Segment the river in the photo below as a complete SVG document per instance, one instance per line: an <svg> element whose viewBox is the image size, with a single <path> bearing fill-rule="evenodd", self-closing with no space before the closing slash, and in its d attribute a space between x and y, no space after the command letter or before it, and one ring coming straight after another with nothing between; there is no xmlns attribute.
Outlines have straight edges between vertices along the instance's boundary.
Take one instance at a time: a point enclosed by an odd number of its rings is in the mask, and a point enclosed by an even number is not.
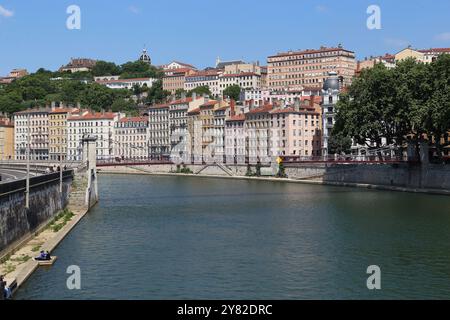
<svg viewBox="0 0 450 320"><path fill-rule="evenodd" d="M38 269L18 292L15 299L389 299L450 298L450 197L302 184L210 178L131 175L99 175L100 202L80 222L54 252L59 259L51 269ZM66 285L67 269L71 265L78 265L81 271L81 290L69 290ZM367 268L372 264L381 268L381 290L367 290Z"/></svg>

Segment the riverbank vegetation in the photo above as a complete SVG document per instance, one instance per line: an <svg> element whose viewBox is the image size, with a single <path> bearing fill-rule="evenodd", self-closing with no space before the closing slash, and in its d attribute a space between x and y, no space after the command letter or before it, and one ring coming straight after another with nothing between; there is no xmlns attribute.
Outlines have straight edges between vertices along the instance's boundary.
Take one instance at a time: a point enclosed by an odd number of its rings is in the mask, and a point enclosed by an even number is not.
<svg viewBox="0 0 450 320"><path fill-rule="evenodd" d="M355 78L347 92L341 95L337 107L336 123L332 133L333 138L331 147L339 151L348 151L350 138L356 143L374 149L381 148L384 144L397 146L401 150L409 142L413 143L418 151L419 142L426 141L433 148L438 157L442 157L444 149L450 145L449 133L450 125L450 55L442 55L430 64L421 63L411 59L400 62L395 68L389 69L382 64L377 64L371 69L363 69L359 77Z"/></svg>
<svg viewBox="0 0 450 320"><path fill-rule="evenodd" d="M66 209L64 209L49 223L49 227L53 232L57 232L63 228L72 218L75 215L70 210Z"/></svg>

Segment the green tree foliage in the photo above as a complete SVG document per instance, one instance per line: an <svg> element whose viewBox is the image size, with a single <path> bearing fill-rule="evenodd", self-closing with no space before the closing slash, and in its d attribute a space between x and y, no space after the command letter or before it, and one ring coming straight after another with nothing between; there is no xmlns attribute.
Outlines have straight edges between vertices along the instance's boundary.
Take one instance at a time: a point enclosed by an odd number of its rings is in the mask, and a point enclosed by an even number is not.
<svg viewBox="0 0 450 320"><path fill-rule="evenodd" d="M121 79L134 78L142 78L147 77L161 79L163 76L163 71L160 69L150 65L142 61L136 61L132 62L128 62L122 65L121 66L121 72L120 77Z"/></svg>
<svg viewBox="0 0 450 320"><path fill-rule="evenodd" d="M235 84L228 87L224 90L223 91L223 96L225 97L227 96L236 101L239 101L240 99L240 95L241 89L239 85L238 85Z"/></svg>
<svg viewBox="0 0 450 320"><path fill-rule="evenodd" d="M423 64L412 59L408 59L399 63L396 68L390 69L385 68L382 64L378 64L372 69L363 70L360 76L354 80L347 93L342 95L337 105L336 124L332 132L339 137L352 137L356 143L369 146L373 145L377 148L381 147L383 137L386 142L403 148L408 136L417 144L421 140L427 138L430 144L434 144L440 155L444 146L448 144L448 131L450 127L450 55L442 55L434 62L430 64Z"/></svg>
<svg viewBox="0 0 450 320"><path fill-rule="evenodd" d="M350 137L342 135L343 134L339 132L335 132L334 129L328 141L328 153L331 154L349 154L351 151L352 140Z"/></svg>
<svg viewBox="0 0 450 320"><path fill-rule="evenodd" d="M187 96L191 97L194 92L195 94L196 92L197 96L206 95L212 96L212 94L210 90L209 86L200 86L188 91L188 92Z"/></svg>
<svg viewBox="0 0 450 320"><path fill-rule="evenodd" d="M122 112L132 116L137 115L138 115L138 111L133 101L124 99L125 98L118 98L112 103L111 107L111 111L116 112Z"/></svg>
<svg viewBox="0 0 450 320"><path fill-rule="evenodd" d="M156 80L148 90L148 95L145 101L149 104L160 103L165 102L167 98L170 94L170 92L166 90L163 90L162 80Z"/></svg>
<svg viewBox="0 0 450 320"><path fill-rule="evenodd" d="M183 95L184 96L186 96L184 97L188 96L188 92L186 90L182 89L177 89L175 92L175 96L177 99L181 99Z"/></svg>
<svg viewBox="0 0 450 320"><path fill-rule="evenodd" d="M114 63L112 62L101 61L97 61L91 72L93 76L107 76L120 75L121 73L121 68Z"/></svg>

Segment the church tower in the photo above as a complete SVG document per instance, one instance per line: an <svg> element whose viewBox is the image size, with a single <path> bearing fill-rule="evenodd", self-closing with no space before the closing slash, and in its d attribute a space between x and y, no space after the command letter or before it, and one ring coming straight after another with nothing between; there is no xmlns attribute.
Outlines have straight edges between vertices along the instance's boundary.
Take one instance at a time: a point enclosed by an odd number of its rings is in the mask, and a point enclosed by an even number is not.
<svg viewBox="0 0 450 320"><path fill-rule="evenodd" d="M145 62L149 64L151 64L151 59L148 53L147 54L147 50L148 49L144 48L141 55L140 54L139 60Z"/></svg>

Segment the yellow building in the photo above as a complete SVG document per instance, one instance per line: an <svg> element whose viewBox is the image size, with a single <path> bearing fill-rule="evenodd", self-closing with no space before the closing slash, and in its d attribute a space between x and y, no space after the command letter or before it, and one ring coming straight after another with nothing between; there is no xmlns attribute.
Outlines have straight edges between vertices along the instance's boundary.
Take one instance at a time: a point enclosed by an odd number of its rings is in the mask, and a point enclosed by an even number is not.
<svg viewBox="0 0 450 320"><path fill-rule="evenodd" d="M14 125L10 120L6 118L7 119L0 119L0 160L6 160L14 158Z"/></svg>
<svg viewBox="0 0 450 320"><path fill-rule="evenodd" d="M450 48L435 48L416 50L409 47L399 52L395 55L395 62L399 62L408 58L413 58L421 62L426 63L430 63L434 61L439 55L444 54L450 54Z"/></svg>
<svg viewBox="0 0 450 320"><path fill-rule="evenodd" d="M66 108L62 107L52 109L48 116L49 126L49 159L52 160L60 161L62 156L63 161L67 159L67 119L70 115L79 111L78 109L74 108Z"/></svg>

